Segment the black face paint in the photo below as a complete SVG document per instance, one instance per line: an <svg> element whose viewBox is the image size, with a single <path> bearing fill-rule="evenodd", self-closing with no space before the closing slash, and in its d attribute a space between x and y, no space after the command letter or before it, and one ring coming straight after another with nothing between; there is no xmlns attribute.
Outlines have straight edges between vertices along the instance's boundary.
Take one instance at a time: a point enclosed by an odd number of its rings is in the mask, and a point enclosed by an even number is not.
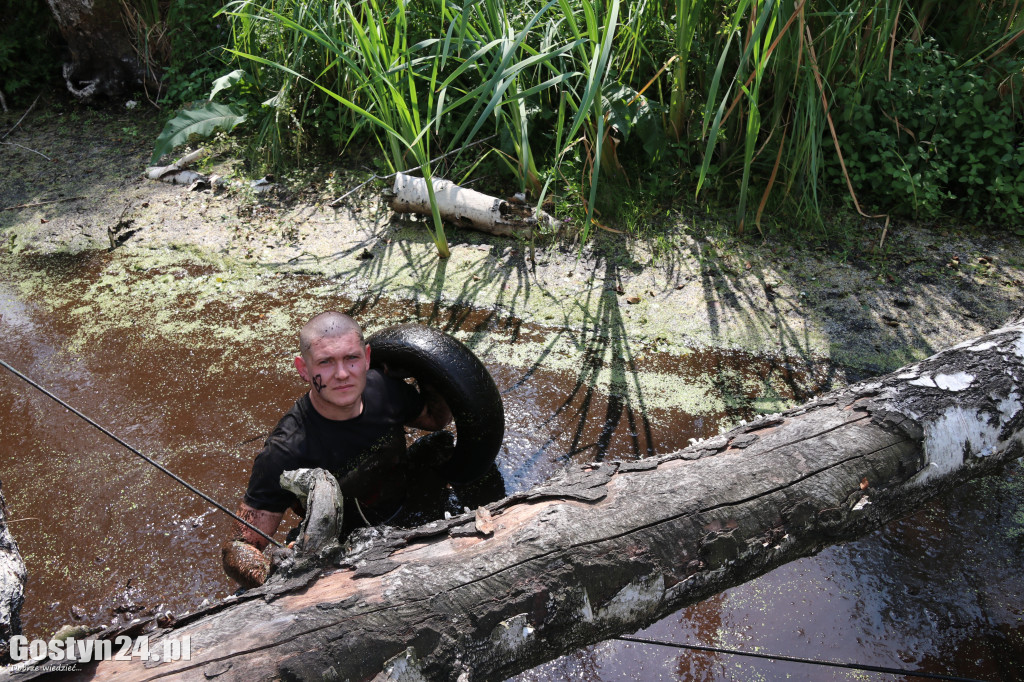
<svg viewBox="0 0 1024 682"><path fill-rule="evenodd" d="M313 386L318 393L322 392L323 388L325 387L325 383L322 379L321 375L318 374L313 377Z"/></svg>

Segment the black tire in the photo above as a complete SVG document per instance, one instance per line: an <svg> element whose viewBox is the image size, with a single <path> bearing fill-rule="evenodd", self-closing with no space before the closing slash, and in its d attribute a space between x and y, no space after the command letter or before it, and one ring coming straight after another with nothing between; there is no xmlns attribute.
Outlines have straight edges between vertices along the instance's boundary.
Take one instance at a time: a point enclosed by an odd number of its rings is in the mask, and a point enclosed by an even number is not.
<svg viewBox="0 0 1024 682"><path fill-rule="evenodd" d="M504 432L504 409L499 391L487 369L468 347L443 332L418 324L389 326L366 339L371 347L371 366L380 369L384 364L394 373L411 376L435 389L445 400L452 412L456 427L457 437L452 458L437 468L438 473L451 483L468 483L480 478L489 472L502 444Z"/></svg>

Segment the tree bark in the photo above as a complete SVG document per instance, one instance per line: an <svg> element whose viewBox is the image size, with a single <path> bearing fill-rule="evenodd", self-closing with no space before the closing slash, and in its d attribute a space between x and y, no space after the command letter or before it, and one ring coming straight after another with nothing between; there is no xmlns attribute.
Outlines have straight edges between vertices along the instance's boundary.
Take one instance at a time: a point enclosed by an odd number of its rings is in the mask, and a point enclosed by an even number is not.
<svg viewBox="0 0 1024 682"><path fill-rule="evenodd" d="M147 83L147 75L152 82L151 72L141 61L133 42L134 38L124 24L122 3L118 0L46 0L69 48L70 61L63 66L63 74L68 90L79 99L90 99L98 95L115 96L131 92Z"/></svg>
<svg viewBox="0 0 1024 682"><path fill-rule="evenodd" d="M163 676L191 680L313 679L498 680L590 643L635 630L688 605L837 542L854 539L910 511L938 492L992 471L1024 453L1024 318L884 377L822 396L799 408L763 418L670 455L645 460L577 467L534 489L490 505L486 510L411 530L370 530L352 539L337 565L305 574L273 576L266 586L182 619L173 628L154 630L151 648L167 638L190 637L191 661L168 662L110 661L87 667L86 673L99 679L142 680Z"/></svg>
<svg viewBox="0 0 1024 682"><path fill-rule="evenodd" d="M552 230L558 228L558 222L545 212L541 211L539 216L535 216L534 208L523 203L514 203L459 186L450 181L433 178L434 192L440 215L445 220L460 227L470 228L499 236L516 236L529 239L535 226L542 226ZM388 202L391 209L398 213L415 213L428 216L432 214L427 186L424 178L397 173Z"/></svg>

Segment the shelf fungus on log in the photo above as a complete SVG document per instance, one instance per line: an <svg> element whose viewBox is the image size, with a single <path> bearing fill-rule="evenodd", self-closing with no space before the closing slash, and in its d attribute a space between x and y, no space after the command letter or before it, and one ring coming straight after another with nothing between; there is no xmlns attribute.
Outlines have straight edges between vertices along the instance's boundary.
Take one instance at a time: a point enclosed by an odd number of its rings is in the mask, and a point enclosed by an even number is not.
<svg viewBox="0 0 1024 682"><path fill-rule="evenodd" d="M82 667L89 679L319 679L500 680L585 645L640 628L679 609L838 542L854 539L916 508L934 495L1024 455L1024 318L1017 321L893 373L815 398L803 406L759 419L674 453L634 462L611 462L571 468L537 487L457 517L406 530L383 528L359 530L331 561L305 573L284 572L260 588L181 619L171 628L153 627L150 649L165 639L191 638L191 660L169 662L107 661ZM18 680L43 672L22 668Z"/></svg>
<svg viewBox="0 0 1024 682"><path fill-rule="evenodd" d="M514 200L505 200L462 187L450 181L433 178L435 199L442 219L459 227L470 228L500 236L516 236L528 238L537 226L554 230L559 226L558 221L544 211L537 212L533 206ZM432 214L426 180L398 172L388 202L391 209L399 213L414 213L428 216Z"/></svg>

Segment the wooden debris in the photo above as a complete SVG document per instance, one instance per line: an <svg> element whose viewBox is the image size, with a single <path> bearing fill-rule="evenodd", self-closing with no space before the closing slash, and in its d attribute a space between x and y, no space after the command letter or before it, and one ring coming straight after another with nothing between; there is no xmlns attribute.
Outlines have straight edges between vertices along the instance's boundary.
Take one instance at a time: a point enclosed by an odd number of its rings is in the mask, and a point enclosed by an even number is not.
<svg viewBox="0 0 1024 682"><path fill-rule="evenodd" d="M535 215L533 207L508 201L456 185L450 181L433 178L433 185L436 202L442 219L460 227L466 227L501 236L520 236L528 239L535 227L541 226L555 230L560 223L544 211L539 211L539 218ZM393 193L388 202L391 209L399 213L414 213L428 216L432 214L426 180L399 172L395 177Z"/></svg>
<svg viewBox="0 0 1024 682"><path fill-rule="evenodd" d="M485 507L481 507L476 510L475 517L475 527L476 531L483 535L488 536L494 534L494 522L491 514Z"/></svg>
<svg viewBox="0 0 1024 682"><path fill-rule="evenodd" d="M187 170L188 166L208 153L205 148L200 148L186 155L177 161L167 166L155 166L147 168L145 174L148 179L160 181L178 185L191 186L198 181L209 181L208 177L195 171Z"/></svg>
<svg viewBox="0 0 1024 682"><path fill-rule="evenodd" d="M2 493L0 491L0 658L6 658L9 650L9 641L11 636L21 634L20 612L24 597L24 585L26 578L26 569L17 544L8 529L6 507Z"/></svg>
<svg viewBox="0 0 1024 682"><path fill-rule="evenodd" d="M21 117L0 139L3 140L7 138L24 120L35 107L41 95L37 95L33 102ZM2 92L0 92L0 102L2 102ZM4 105L4 112L8 111L6 105Z"/></svg>
<svg viewBox="0 0 1024 682"><path fill-rule="evenodd" d="M88 197L84 196L77 196L73 197L70 197L23 204L6 207L0 210L6 211L27 208L42 206L57 203L87 199Z"/></svg>

